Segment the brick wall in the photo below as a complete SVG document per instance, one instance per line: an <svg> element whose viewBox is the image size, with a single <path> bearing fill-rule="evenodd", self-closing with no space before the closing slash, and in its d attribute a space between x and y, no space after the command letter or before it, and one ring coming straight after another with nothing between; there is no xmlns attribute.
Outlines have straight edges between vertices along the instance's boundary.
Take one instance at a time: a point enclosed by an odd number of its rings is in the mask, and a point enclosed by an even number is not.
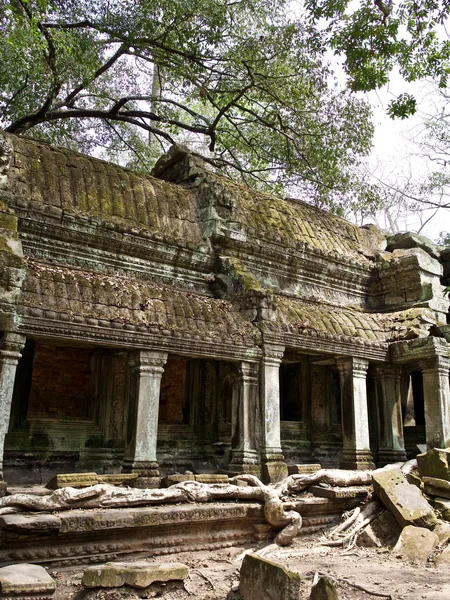
<svg viewBox="0 0 450 600"><path fill-rule="evenodd" d="M93 397L93 383L90 362L91 350L74 348L68 348L36 344L28 414L28 418L81 419L90 419L90 407Z"/></svg>

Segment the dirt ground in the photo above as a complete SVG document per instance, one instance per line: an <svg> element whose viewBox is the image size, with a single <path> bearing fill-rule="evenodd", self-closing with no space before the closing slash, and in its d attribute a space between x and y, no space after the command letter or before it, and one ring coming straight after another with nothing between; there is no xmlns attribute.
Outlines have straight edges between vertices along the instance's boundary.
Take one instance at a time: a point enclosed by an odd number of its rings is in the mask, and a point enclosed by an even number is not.
<svg viewBox="0 0 450 600"><path fill-rule="evenodd" d="M376 549L356 548L348 552L338 548L331 548L320 545L320 533L298 538L290 547L280 548L263 542L254 546L230 548L208 552L204 551L175 553L159 558L148 558L149 562L181 562L190 566L190 575L182 587L179 583L169 583L165 585L154 585L142 591L120 588L121 590L80 592L83 568L57 569L49 572L58 580L58 587L53 600L134 600L149 598L159 598L166 600L240 600L239 587L239 569L245 552L256 551L266 558L282 564L303 577L302 599L307 600L315 572L326 574L338 580L339 600L369 600L373 598L381 598L393 600L450 600L450 574L446 568L439 569L430 564L425 566L413 565L403 562L386 549ZM148 560L141 555L138 560Z"/></svg>

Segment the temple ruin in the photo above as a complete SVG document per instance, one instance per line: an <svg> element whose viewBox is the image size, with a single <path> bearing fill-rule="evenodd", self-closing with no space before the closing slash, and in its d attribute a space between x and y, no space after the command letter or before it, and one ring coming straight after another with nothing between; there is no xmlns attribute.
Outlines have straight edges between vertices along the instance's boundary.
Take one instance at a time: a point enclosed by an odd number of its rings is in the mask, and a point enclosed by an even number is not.
<svg viewBox="0 0 450 600"><path fill-rule="evenodd" d="M373 226L360 227L300 201L278 198L255 191L214 173L183 147L175 147L158 161L152 177L34 140L0 134L0 229L1 233L0 352L0 456L4 481L14 484L46 483L55 473L137 473L143 485L156 486L161 476L176 473L251 473L273 483L287 475L289 464L318 463L325 467L364 469L416 456L417 446L450 447L450 421L448 300L443 288L450 274L450 254L415 236L387 237Z"/></svg>

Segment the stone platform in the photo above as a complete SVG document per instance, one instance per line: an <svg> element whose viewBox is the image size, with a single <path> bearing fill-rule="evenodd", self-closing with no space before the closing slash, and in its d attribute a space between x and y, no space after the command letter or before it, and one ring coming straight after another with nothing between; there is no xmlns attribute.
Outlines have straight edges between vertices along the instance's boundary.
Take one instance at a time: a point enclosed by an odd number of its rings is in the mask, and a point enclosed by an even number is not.
<svg viewBox="0 0 450 600"><path fill-rule="evenodd" d="M17 513L0 516L0 565L25 562L43 564L47 566L65 566L77 564L109 561L135 555L158 556L186 550L215 549L223 547L241 545L273 537L278 530L269 526L264 519L262 504L252 502L233 502L228 502L111 509L79 509L54 513ZM312 533L325 527L337 516L359 504L360 500L353 498L334 499L314 497L306 497L296 502L295 509L304 517L302 534Z"/></svg>

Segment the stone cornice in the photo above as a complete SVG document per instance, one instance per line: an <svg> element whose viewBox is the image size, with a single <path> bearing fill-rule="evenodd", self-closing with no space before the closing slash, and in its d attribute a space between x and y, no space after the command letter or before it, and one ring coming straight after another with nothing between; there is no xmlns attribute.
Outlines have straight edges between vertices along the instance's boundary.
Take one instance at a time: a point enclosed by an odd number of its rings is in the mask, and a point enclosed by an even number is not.
<svg viewBox="0 0 450 600"><path fill-rule="evenodd" d="M255 362L260 360L261 350L256 346L251 347L241 346L232 340L218 339L212 331L209 336L167 331L140 331L138 327L116 323L109 328L96 325L90 325L86 320L82 319L78 322L60 320L54 311L47 311L53 314L48 317L40 317L24 314L20 318L19 332L24 335L52 340L63 340L69 342L80 342L114 348L121 348L125 350L150 349L182 355L204 357L214 359Z"/></svg>
<svg viewBox="0 0 450 600"><path fill-rule="evenodd" d="M338 356L352 356L378 362L385 362L389 361L389 344L380 342L370 342L352 338L324 333L313 330L309 330L297 334L293 333L281 332L277 334L272 333L263 333L264 343L273 344L281 344L291 349L314 353L328 354Z"/></svg>

